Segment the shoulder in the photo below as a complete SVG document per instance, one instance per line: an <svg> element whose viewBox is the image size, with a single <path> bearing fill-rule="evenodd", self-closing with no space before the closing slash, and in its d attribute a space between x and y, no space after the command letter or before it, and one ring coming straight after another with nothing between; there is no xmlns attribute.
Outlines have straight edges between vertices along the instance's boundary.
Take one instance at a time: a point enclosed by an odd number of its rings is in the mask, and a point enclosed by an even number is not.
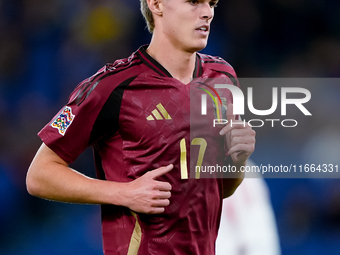
<svg viewBox="0 0 340 255"><path fill-rule="evenodd" d="M235 72L232 66L226 61L222 58L218 56L213 56L206 54L198 53L198 57L199 56L204 67L208 68L215 69L223 71L229 71L233 73L235 73Z"/></svg>
<svg viewBox="0 0 340 255"><path fill-rule="evenodd" d="M98 92L97 93L106 95L109 94L120 85L125 82L131 80L136 77L142 72L139 67L142 62L134 52L129 58L119 59L112 63L108 63L100 69L93 75L82 81L75 89L70 96L70 101L74 101L78 104L83 101L94 91Z"/></svg>
<svg viewBox="0 0 340 255"><path fill-rule="evenodd" d="M205 54L199 53L197 53L199 58L200 58L203 70L205 70L209 69L209 74L212 75L212 78L223 77L227 76L236 85L238 85L237 79L237 75L234 69L231 64L230 64L222 58L218 56L213 56Z"/></svg>
<svg viewBox="0 0 340 255"><path fill-rule="evenodd" d="M109 63L104 66L101 70L102 70L106 73L115 74L120 72L125 71L138 65L142 63L142 62L135 52L127 58L121 59L116 60L114 63Z"/></svg>
<svg viewBox="0 0 340 255"><path fill-rule="evenodd" d="M213 56L206 54L201 53L197 53L202 60L203 62L208 63L214 63L218 64L229 65L229 66L231 65L222 58L218 56Z"/></svg>
<svg viewBox="0 0 340 255"><path fill-rule="evenodd" d="M112 84L112 82L117 85L125 80L137 75L141 72L141 68L138 68L141 63L142 65L142 62L135 52L132 55L127 58L121 59L119 59L112 63L108 63L98 71L96 75L100 75L100 80L109 79L110 79L110 83Z"/></svg>

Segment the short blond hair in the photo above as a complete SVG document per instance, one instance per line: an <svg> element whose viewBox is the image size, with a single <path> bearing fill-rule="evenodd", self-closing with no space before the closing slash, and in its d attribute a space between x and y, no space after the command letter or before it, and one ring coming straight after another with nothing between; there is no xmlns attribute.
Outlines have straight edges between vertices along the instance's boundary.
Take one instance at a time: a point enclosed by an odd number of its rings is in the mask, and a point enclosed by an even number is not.
<svg viewBox="0 0 340 255"><path fill-rule="evenodd" d="M141 8L142 15L143 15L147 25L147 27L150 33L153 33L155 25L154 22L153 14L152 13L148 6L147 0L140 0L141 5L140 10Z"/></svg>

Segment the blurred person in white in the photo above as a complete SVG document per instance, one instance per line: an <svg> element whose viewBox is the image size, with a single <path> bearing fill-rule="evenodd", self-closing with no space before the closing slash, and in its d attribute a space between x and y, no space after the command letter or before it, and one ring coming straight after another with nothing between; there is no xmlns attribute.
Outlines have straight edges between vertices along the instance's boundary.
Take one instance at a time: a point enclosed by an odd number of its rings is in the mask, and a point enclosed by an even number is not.
<svg viewBox="0 0 340 255"><path fill-rule="evenodd" d="M270 200L270 196L268 188L265 182L260 175L254 177L254 173L251 173L251 177L246 173L242 184L234 194L234 195L223 201L223 205L220 226L216 243L216 255L279 255L281 254L278 234L275 217ZM248 159L247 165L254 165L254 162Z"/></svg>

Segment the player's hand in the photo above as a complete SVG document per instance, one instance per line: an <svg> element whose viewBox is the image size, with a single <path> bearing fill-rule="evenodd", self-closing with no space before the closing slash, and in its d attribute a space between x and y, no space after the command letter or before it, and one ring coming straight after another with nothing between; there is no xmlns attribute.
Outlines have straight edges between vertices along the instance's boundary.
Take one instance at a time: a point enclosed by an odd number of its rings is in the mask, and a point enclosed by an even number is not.
<svg viewBox="0 0 340 255"><path fill-rule="evenodd" d="M159 177L165 174L173 169L173 165L171 164L165 167L161 167L146 173L142 176L131 182L127 183L127 187L126 191L124 195L126 198L126 202L125 206L136 212L151 214L156 214L163 213L165 209L170 203L169 199L171 195L171 187L170 183L156 180Z"/></svg>
<svg viewBox="0 0 340 255"><path fill-rule="evenodd" d="M225 135L228 152L235 166L245 166L246 162L249 157L253 152L255 148L255 131L249 126L247 122L244 122L236 120L236 118L233 114L233 104L229 104L227 110L227 116L228 124L220 131L220 135Z"/></svg>

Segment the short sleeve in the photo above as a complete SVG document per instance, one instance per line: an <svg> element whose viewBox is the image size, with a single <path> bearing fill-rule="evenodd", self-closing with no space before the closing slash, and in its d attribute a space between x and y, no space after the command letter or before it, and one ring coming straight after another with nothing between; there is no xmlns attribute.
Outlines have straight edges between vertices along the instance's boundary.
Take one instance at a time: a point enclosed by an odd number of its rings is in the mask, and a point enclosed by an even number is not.
<svg viewBox="0 0 340 255"><path fill-rule="evenodd" d="M53 118L38 134L38 135L47 146L55 152L68 163L72 162L87 148L91 134L93 125L97 116L100 111L100 105L101 97L94 90L90 97L85 100L79 105L73 100L63 107Z"/></svg>
<svg viewBox="0 0 340 255"><path fill-rule="evenodd" d="M97 74L84 81L78 85L71 95L69 100L53 118L38 134L38 135L45 144L68 163L72 162L89 146L89 142L94 124L108 96L107 93L102 93L100 89L96 88L104 72L100 70Z"/></svg>

